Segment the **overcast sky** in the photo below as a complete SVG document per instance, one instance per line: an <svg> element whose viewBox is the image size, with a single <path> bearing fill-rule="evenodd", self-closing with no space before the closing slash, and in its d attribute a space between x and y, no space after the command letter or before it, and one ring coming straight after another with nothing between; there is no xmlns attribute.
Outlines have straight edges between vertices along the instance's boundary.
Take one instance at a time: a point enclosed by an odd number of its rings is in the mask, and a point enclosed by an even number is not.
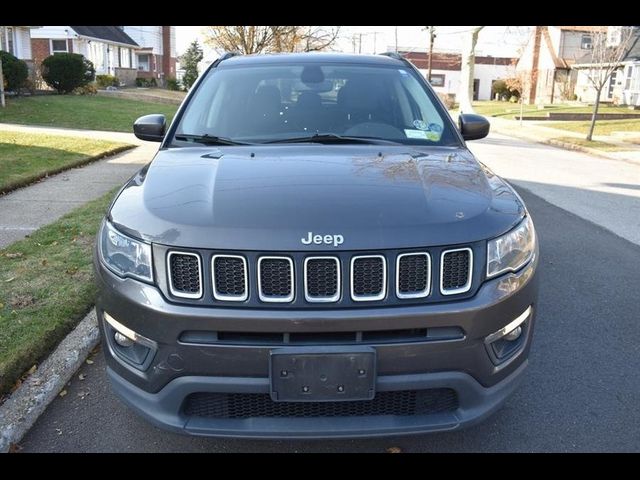
<svg viewBox="0 0 640 480"><path fill-rule="evenodd" d="M428 32L424 30L425 26L345 26L341 28L340 40L336 45L335 49L340 51L349 52L358 51L360 46L360 37L362 42L361 53L380 53L395 48L395 36L397 27L398 47L402 49L419 49L426 50L428 46ZM480 55L505 56L509 57L516 56L519 48L527 41L531 27L487 26L480 33L476 53ZM462 38L471 27L467 26L437 26L434 50L439 51L460 51ZM177 51L180 55L194 39L198 39L202 45L204 26L176 26ZM209 49L205 48L205 59L216 56L214 52Z"/></svg>

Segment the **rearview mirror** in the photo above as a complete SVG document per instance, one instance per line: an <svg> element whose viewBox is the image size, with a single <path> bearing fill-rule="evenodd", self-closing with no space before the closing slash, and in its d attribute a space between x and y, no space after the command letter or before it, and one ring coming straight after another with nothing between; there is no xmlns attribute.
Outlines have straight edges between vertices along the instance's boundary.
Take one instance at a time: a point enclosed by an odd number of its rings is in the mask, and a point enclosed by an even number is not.
<svg viewBox="0 0 640 480"><path fill-rule="evenodd" d="M465 140L472 140L484 138L488 135L490 128L490 124L486 118L482 116L474 114L460 114L458 119L460 132Z"/></svg>
<svg viewBox="0 0 640 480"><path fill-rule="evenodd" d="M162 141L165 135L166 123L166 117L162 114L152 114L139 117L134 123L133 130L136 137L142 140L158 142Z"/></svg>

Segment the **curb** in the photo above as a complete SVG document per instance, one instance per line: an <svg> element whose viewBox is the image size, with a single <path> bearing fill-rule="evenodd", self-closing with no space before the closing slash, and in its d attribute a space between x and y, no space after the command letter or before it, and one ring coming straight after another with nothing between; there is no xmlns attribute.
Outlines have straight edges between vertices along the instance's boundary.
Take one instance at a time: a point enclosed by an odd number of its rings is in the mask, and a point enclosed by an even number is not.
<svg viewBox="0 0 640 480"><path fill-rule="evenodd" d="M564 142L554 139L548 139L534 138L524 135L519 135L513 132L494 127L493 132L519 139L552 146L568 150L584 152L585 153L602 158L619 161L636 165L640 164L638 161L631 159L613 156L599 150L575 144Z"/></svg>
<svg viewBox="0 0 640 480"><path fill-rule="evenodd" d="M100 335L94 307L82 321L64 338L56 348L38 367L34 374L27 378L17 390L13 392L0 408L0 424L3 428L0 432L0 453L8 452L12 444L18 443L64 387L85 360L91 351L98 343Z"/></svg>

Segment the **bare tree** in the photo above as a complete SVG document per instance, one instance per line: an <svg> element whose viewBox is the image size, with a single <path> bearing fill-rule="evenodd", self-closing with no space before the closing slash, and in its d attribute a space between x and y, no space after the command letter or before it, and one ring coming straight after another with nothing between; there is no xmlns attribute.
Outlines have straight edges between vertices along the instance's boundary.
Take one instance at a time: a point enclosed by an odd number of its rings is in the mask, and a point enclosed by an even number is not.
<svg viewBox="0 0 640 480"><path fill-rule="evenodd" d="M205 32L205 42L213 47L228 51L238 51L244 54L279 52L317 51L330 48L338 38L340 27L298 26L208 26Z"/></svg>
<svg viewBox="0 0 640 480"><path fill-rule="evenodd" d="M621 66L623 60L627 53L634 35L634 28L622 28L618 37L615 41L608 41L607 32L594 32L592 35L592 50L588 59L585 63L585 67L583 73L595 90L596 94L590 127L586 139L591 142L595 126L600 102L601 94L604 88L609 82L613 73L617 71Z"/></svg>
<svg viewBox="0 0 640 480"><path fill-rule="evenodd" d="M475 49L480 31L485 27L482 26L474 26L466 35L462 52L461 61L461 77L459 97L459 108L461 112L470 113L474 112L472 104L474 76L475 54Z"/></svg>

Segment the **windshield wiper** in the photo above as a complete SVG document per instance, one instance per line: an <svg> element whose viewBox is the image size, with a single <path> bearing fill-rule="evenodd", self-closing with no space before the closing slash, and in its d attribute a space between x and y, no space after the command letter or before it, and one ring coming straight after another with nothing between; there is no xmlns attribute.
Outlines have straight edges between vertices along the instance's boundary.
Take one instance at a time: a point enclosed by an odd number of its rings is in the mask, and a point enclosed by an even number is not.
<svg viewBox="0 0 640 480"><path fill-rule="evenodd" d="M331 133L327 133L321 134L317 133L309 136L280 139L264 142L268 144L285 143L311 143L334 144L338 144L342 143L347 144L377 144L381 143L390 144L397 144L397 142L371 137L365 137L343 136Z"/></svg>
<svg viewBox="0 0 640 480"><path fill-rule="evenodd" d="M249 143L236 141L226 137L222 137L205 134L201 135L187 134L179 134L175 135L175 140L191 141L207 145L252 145Z"/></svg>

